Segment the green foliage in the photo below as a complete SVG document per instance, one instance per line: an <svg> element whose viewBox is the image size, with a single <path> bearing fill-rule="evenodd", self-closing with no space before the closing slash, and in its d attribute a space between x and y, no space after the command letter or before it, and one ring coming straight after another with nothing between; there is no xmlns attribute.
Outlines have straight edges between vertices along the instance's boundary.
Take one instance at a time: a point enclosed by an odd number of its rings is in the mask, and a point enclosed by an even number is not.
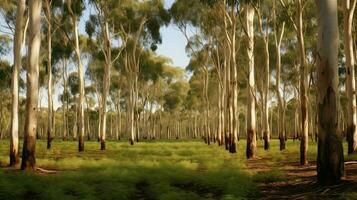
<svg viewBox="0 0 357 200"><path fill-rule="evenodd" d="M10 39L8 35L0 35L0 56L2 56L8 54L10 50Z"/></svg>
<svg viewBox="0 0 357 200"><path fill-rule="evenodd" d="M189 87L187 83L182 81L179 81L171 84L168 92L164 97L165 101L164 106L165 111L166 111L170 112L177 111L182 107L188 91Z"/></svg>
<svg viewBox="0 0 357 200"><path fill-rule="evenodd" d="M11 80L12 69L7 61L1 61L0 59L0 86L1 90L10 90Z"/></svg>

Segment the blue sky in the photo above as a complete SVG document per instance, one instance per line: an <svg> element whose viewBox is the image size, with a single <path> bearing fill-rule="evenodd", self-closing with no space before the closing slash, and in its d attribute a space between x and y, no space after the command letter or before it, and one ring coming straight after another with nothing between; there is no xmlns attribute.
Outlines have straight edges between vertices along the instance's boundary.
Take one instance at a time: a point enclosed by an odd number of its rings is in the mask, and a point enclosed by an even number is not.
<svg viewBox="0 0 357 200"><path fill-rule="evenodd" d="M184 68L188 65L189 61L189 59L185 51L185 47L187 42L185 38L181 32L172 24L171 24L167 27L162 27L160 31L162 36L162 44L157 47L159 48L155 51L159 54L170 58L172 61L173 66L181 67ZM84 25L85 27L85 22L86 22L91 11L90 7L88 7L81 20L79 26L79 31L81 34L85 34ZM165 8L169 9L175 0L164 0L165 2Z"/></svg>
<svg viewBox="0 0 357 200"><path fill-rule="evenodd" d="M173 25L171 24L167 27L162 27L160 31L162 36L162 44L159 45L157 51L156 49L157 54L165 56L171 59L173 66L178 67L184 68L189 64L189 59L185 51L185 47L187 42L185 38L181 32ZM94 11L88 6L80 21L79 26L79 30L80 34L85 34L85 23L88 19L89 15ZM40 91L40 98L43 106L47 106L47 99L45 91ZM8 55L4 58L7 59L12 65L13 61L13 54L11 50ZM170 8L174 0L165 0L165 7ZM55 93L60 92L60 93L63 91L59 83L55 87ZM56 97L54 100L55 108L57 108L60 104L59 100ZM4 20L0 15L0 24L5 24ZM23 53L27 53L25 48ZM12 44L10 44L10 48L12 48ZM1 29L4 27L0 27Z"/></svg>
<svg viewBox="0 0 357 200"><path fill-rule="evenodd" d="M189 59L185 51L186 42L187 43L185 38L175 25L170 24L168 27L162 27L160 31L162 36L162 44L159 45L156 53L168 57L172 60L172 65L175 66L184 68L189 64ZM81 19L79 26L79 31L81 34L85 34L85 29L84 31L85 24L91 11L89 6ZM170 8L174 0L165 0L165 7ZM11 63L13 63L12 51L5 57ZM3 20L0 16L0 24L4 24Z"/></svg>
<svg viewBox="0 0 357 200"><path fill-rule="evenodd" d="M157 51L157 53L168 57L172 59L174 67L175 66L185 67L189 64L189 59L185 51L186 41L185 37L182 34L174 25L170 25L167 27L163 27L161 30L163 42L159 47ZM174 1L174 0L165 0L165 7L169 9Z"/></svg>

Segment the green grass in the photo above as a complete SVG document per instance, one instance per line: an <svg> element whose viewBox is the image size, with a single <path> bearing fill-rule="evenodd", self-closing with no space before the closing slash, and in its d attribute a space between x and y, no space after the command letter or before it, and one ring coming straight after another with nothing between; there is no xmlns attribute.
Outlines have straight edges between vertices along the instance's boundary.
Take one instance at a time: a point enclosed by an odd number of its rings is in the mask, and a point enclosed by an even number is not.
<svg viewBox="0 0 357 200"><path fill-rule="evenodd" d="M245 170L245 160L241 153L232 155L215 145L207 146L200 141L172 142L141 142L132 146L125 142L107 142L107 151L99 151L99 142L85 142L85 152L77 153L77 142L68 142L54 141L52 150L45 150L45 141L37 141L37 166L45 169L58 170L58 173L45 175L35 174L25 174L19 171L0 169L0 199L22 199L26 196L31 196L35 199L137 199L144 196L154 199L242 199L256 193L258 188L252 179L252 175ZM8 141L0 141L0 160L3 164L8 163Z"/></svg>
<svg viewBox="0 0 357 200"><path fill-rule="evenodd" d="M34 199L140 199L144 197L149 199L243 199L255 197L260 195L258 186L259 182L269 182L282 181L286 179L285 174L277 168L257 173L249 170L246 164L245 153L245 141L239 141L238 154L231 154L215 144L208 146L201 141L153 141L136 143L133 147L127 142L106 142L107 150L99 151L99 143L93 141L85 143L85 152L77 153L77 142L63 142L55 139L52 150L46 150L46 141L37 141L37 166L46 169L59 171L55 174L26 174L19 170L0 169L0 199L26 199L30 196ZM266 157L272 159L266 163L272 162L277 163L286 160L293 162L299 162L299 141L288 141L285 152L279 152L279 144L278 140L272 140L270 151L263 151L262 142L258 140L258 157L262 158ZM0 163L5 166L8 162L8 140L0 141ZM314 161L316 157L316 144L310 142L309 160Z"/></svg>

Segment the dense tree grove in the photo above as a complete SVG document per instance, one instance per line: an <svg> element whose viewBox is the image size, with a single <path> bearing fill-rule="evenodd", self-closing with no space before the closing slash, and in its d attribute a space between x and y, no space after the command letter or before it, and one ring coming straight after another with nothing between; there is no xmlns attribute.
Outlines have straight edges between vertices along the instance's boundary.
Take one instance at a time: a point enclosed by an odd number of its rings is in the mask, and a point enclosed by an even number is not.
<svg viewBox="0 0 357 200"><path fill-rule="evenodd" d="M0 139L10 138L10 166L19 165L19 140L24 138L21 169L34 171L36 160L36 139L47 139L47 148L51 149L53 139L78 140L78 151L85 151L85 140L99 140L101 150L106 150L106 140L128 139L131 145L142 140L169 139L201 139L210 146L214 143L232 153L238 153L238 145L245 145L247 159L256 158L258 141L263 140L265 150L269 151L271 138L279 139L281 151L285 149L287 140L300 140L300 165L308 165L308 140L318 142L317 174L319 183L328 185L338 183L344 173L343 138L347 139L349 155L357 152L357 132L355 63L356 57L355 45L357 41L354 20L356 0L312 0L175 0L170 8L166 8L164 0L62 0L21 0L13 1L6 0L0 2L0 10L3 17L0 36ZM186 40L186 51L190 58L189 64L183 68L173 66L170 59L157 54L156 50L162 41L160 28L171 24L177 28ZM79 31L85 13L89 13L85 20L83 33ZM238 141L245 138L247 143ZM13 61L8 60L11 53Z"/></svg>

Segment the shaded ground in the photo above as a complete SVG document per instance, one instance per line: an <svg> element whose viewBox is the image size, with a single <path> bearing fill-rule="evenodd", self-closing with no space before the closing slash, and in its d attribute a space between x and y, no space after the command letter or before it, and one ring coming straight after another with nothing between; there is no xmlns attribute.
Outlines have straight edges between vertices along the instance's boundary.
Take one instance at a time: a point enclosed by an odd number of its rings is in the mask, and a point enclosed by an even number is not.
<svg viewBox="0 0 357 200"><path fill-rule="evenodd" d="M247 161L247 167L256 173L256 177L262 176L255 181L259 185L261 192L259 199L265 200L270 199L287 199L291 200L296 199L329 199L333 200L338 199L357 199L357 162L353 161L349 161L345 162L345 169L346 175L339 185L322 187L316 183L316 162L312 161L311 160L307 166L302 166L294 160L298 159L295 153L289 152L282 152L283 157L276 161L274 161L274 157L257 158L252 160ZM256 199L258 198L253 196L252 199ZM275 173L275 175L270 175Z"/></svg>

